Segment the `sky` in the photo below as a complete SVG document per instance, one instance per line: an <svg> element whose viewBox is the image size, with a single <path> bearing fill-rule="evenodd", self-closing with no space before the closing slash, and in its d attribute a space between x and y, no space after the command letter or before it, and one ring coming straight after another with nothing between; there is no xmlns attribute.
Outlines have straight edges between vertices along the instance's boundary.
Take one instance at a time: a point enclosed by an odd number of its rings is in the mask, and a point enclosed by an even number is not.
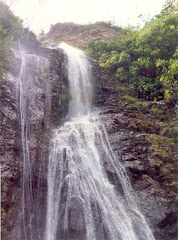
<svg viewBox="0 0 178 240"><path fill-rule="evenodd" d="M46 33L49 29L51 24L54 24L58 22L73 22L81 24L93 23L99 21L112 21L117 25L122 27L126 27L129 25L136 26L138 25L143 26L143 19L146 19L152 17L160 12L166 0L5 0L10 4L11 8L15 14L24 20L24 24L37 34L43 29ZM142 19L138 17L142 14L143 18Z"/></svg>

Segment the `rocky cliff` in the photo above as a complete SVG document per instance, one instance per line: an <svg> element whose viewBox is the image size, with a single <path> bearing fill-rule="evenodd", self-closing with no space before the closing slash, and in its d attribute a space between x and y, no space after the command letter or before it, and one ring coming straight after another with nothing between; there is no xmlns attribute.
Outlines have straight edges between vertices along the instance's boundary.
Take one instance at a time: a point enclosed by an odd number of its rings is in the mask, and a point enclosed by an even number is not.
<svg viewBox="0 0 178 240"><path fill-rule="evenodd" d="M67 23L58 23L54 25L51 26L50 30L47 34L45 38L45 36L42 38L47 39L51 42L58 44L62 42L65 42L72 45L77 47L82 48L86 45L87 42L92 41L96 41L110 38L114 38L118 36L120 32L124 33L126 31L118 27L112 26L110 23L100 22L93 24L83 25L71 23Z"/></svg>
<svg viewBox="0 0 178 240"><path fill-rule="evenodd" d="M177 239L177 216L178 212L177 185L177 167L178 169L177 158L176 144L171 138L164 136L163 130L164 126L168 120L166 116L160 119L154 115L154 108L160 109L170 115L175 121L175 112L170 109L164 101L156 104L152 102L144 101L125 95L126 91L118 82L114 82L109 77L98 71L95 76L97 80L96 91L97 100L95 104L101 109L101 118L105 124L110 137L110 141L116 155L122 161L128 172L134 189L142 211L146 217L154 233L155 239ZM115 173L105 164L112 183L118 188L117 181L115 183Z"/></svg>
<svg viewBox="0 0 178 240"><path fill-rule="evenodd" d="M60 51L44 48L38 42L33 34L27 31L25 36L19 45L14 45L13 52L13 56L9 64L8 70L4 73L2 81L0 85L0 99L1 103L0 116L0 141L1 151L0 158L2 173L2 239L23 239L23 222L27 220L28 216L24 220L22 214L22 199L23 193L22 189L23 163L23 144L20 111L25 111L22 113L26 116L27 142L29 147L32 176L33 202L32 209L26 209L27 212L31 211L31 220L34 231L33 239L39 239L38 228L43 229L44 225L46 210L46 197L47 185L46 180L47 176L48 154L48 150L51 132L54 125L59 125L64 117L67 110L68 92L64 62L64 54ZM24 95L20 96L20 74L24 70L22 85ZM25 62L25 70L22 69L22 53L24 54ZM25 107L23 110L20 104L20 97L21 97Z"/></svg>
<svg viewBox="0 0 178 240"><path fill-rule="evenodd" d="M165 123L164 114L167 111L174 119L175 113L163 102L157 104L153 102L142 101L130 97L125 94L125 90L108 76L104 74L95 62L91 60L93 67L93 83L95 87L95 96L94 107L100 108L100 117L105 125L110 137L110 141L117 157L121 159L127 170L131 180L142 210L153 230L156 240L160 240L177 239L177 227L176 223L177 213L177 174L176 149L175 144L169 137L165 136L162 130ZM26 107L28 134L27 138L29 147L32 171L33 205L31 219L33 230L33 240L42 239L38 230L44 231L45 223L47 182L46 181L47 175L48 153L50 138L53 128L63 123L65 119L68 108L69 95L68 90L67 74L65 68L65 59L64 54L60 51L42 47L40 43L35 40L34 35L27 32L21 42L21 47L25 50L27 57L26 68L26 76L23 84ZM8 71L4 74L0 89L0 99L1 103L0 116L0 132L1 150L0 159L2 170L2 239L7 240L16 239L23 240L23 223L21 203L22 203L22 181L23 165L22 160L23 156L21 130L19 99L19 75L21 70L22 58L19 46L14 46L14 55L9 65ZM103 159L110 181L115 185L116 189L119 188L119 184L115 178L115 172L107 165L107 161ZM61 26L55 38L56 43L68 39L67 35L61 33L62 36L60 40L56 37L60 35ZM158 109L163 112L163 118L159 119L155 113L154 109ZM78 35L75 38L75 45L79 45L82 43L77 41ZM51 37L55 28L49 34ZM96 36L93 33L89 36Z"/></svg>

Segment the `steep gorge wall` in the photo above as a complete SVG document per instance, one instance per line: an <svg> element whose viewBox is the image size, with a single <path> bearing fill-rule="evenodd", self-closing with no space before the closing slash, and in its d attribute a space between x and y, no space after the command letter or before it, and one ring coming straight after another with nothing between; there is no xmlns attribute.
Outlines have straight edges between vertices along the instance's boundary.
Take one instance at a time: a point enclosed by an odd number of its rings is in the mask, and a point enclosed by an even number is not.
<svg viewBox="0 0 178 240"><path fill-rule="evenodd" d="M175 177L176 158L174 150L168 144L168 150L169 154L165 157L160 154L162 146L160 143L157 150L153 147L156 146L159 129L155 126L155 130L150 133L140 131L139 126L136 122L136 113L131 109L129 104L123 101L120 91L116 83L103 73L96 64L91 61L93 65L93 82L95 89L94 106L100 109L101 113L101 118L105 125L109 134L112 147L114 149L116 156L120 158L127 169L142 210L151 226L154 232L156 240L176 239L177 226L176 225L177 197L175 189L165 184ZM28 87L25 92L28 103L27 115L29 130L28 140L29 144L33 176L33 188L34 208L32 225L44 229L45 225L47 177L48 151L52 129L58 126L64 122L68 107L69 96L68 89L67 74L65 68L65 58L62 52L55 50L44 48L29 35L23 42L24 47L29 55L34 55L34 61L30 61L28 65L27 77ZM21 190L22 167L21 126L20 121L18 80L21 64L21 59L20 55L13 58L8 72L4 76L1 84L0 97L1 104L0 115L0 143L1 149L0 160L2 168L2 239L10 240L15 238L21 240L22 212L21 206L22 188ZM115 174L111 168L107 164L107 160L103 159L110 181L115 185L116 189L119 188L119 184L115 178ZM37 229L33 236L40 239ZM39 70L37 67L36 57L39 59ZM166 141L166 139L162 138L158 141ZM144 115L149 118L149 112ZM18 46L16 50L18 53Z"/></svg>
<svg viewBox="0 0 178 240"><path fill-rule="evenodd" d="M99 67L96 67L95 78L96 99L95 104L101 111L101 118L105 125L110 137L110 143L116 155L122 162L126 168L136 195L139 202L139 206L146 218L153 231L156 240L163 239L177 239L178 235L178 226L177 222L178 210L178 204L176 183L177 179L177 171L178 167L177 160L176 145L172 144L171 140L161 134L161 127L163 123L154 117L151 111L152 102L142 101L133 99L125 96L121 86L116 81L112 80L109 76L105 75ZM106 161L106 168L111 181L117 189L119 185L115 178L115 174ZM169 111L165 105L165 103L158 103L160 109L166 108L166 111ZM145 107L141 112L139 106ZM140 127L140 123L144 124L144 128ZM172 116L174 116L175 112L171 112Z"/></svg>
<svg viewBox="0 0 178 240"><path fill-rule="evenodd" d="M38 239L38 235L37 228L44 229L45 224L46 204L48 154L50 137L53 126L59 125L66 114L68 102L66 74L64 63L64 54L60 51L44 48L33 38L34 36L29 34L28 38L21 44L20 48L25 50L26 65L25 74L23 85L24 96L22 101L26 102L26 109L28 134L27 139L29 147L32 170L33 201L32 223L35 239ZM14 46L14 55L10 62L8 71L4 75L0 87L0 99L1 103L0 114L0 160L2 171L2 239L22 239L23 232L22 201L22 185L23 163L23 154L21 133L20 110L20 99L19 78L22 62L22 58L21 51L18 46Z"/></svg>

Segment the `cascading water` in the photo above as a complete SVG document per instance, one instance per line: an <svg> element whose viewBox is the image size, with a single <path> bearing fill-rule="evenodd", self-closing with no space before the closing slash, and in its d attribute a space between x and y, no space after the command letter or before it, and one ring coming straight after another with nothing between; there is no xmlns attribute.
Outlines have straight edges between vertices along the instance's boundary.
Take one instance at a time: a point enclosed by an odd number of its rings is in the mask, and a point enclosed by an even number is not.
<svg viewBox="0 0 178 240"><path fill-rule="evenodd" d="M68 57L68 76L70 88L71 99L69 109L69 116L71 120L67 122L62 126L54 131L54 135L51 142L48 173L47 219L45 237L46 240L62 240L66 239L87 240L154 240L153 235L144 217L138 209L135 197L125 169L114 154L111 148L106 130L100 121L99 116L91 111L91 97L92 87L90 77L90 67L87 58L83 52L65 44L60 45ZM121 189L120 193L116 191L114 187L110 182L104 169L103 158L107 162L114 171L121 185Z"/></svg>
<svg viewBox="0 0 178 240"><path fill-rule="evenodd" d="M39 128L44 118L42 101L40 100L43 93L43 89L40 85L44 86L44 77L42 78L44 74L44 70L48 70L48 63L47 59L38 56L34 54L27 53L24 49L19 48L19 50L15 52L17 57L21 59L21 67L19 75L17 81L17 89L19 93L19 103L21 130L21 136L22 150L21 154L22 172L22 235L24 240L35 240L40 239L40 229L42 224L39 206L42 204L38 201L38 197L43 194L39 192L40 186L40 175L34 167L34 161L32 161L32 157L34 160L34 153L37 154L34 150L34 148L37 149L36 145L35 145L38 140L36 140L35 132L37 127ZM42 169L42 162L40 163L36 160L35 164L40 169ZM38 148L38 153L40 156L40 151ZM35 180L39 186L35 185ZM38 196L37 196L36 192L38 192Z"/></svg>
<svg viewBox="0 0 178 240"><path fill-rule="evenodd" d="M19 77L19 90L20 110L21 130L22 152L22 160L23 158L22 165L23 163L22 172L22 204L23 222L23 226L24 236L26 240L28 234L28 238L32 239L31 232L31 214L33 206L32 181L32 177L31 166L29 149L28 140L28 131L27 110L27 99L25 96L25 91L28 90L24 88L25 84L26 84L25 80L26 58L27 58L26 53L22 50L20 51L21 55L21 67Z"/></svg>
<svg viewBox="0 0 178 240"><path fill-rule="evenodd" d="M64 43L59 46L66 52L68 59L68 75L69 83L71 100L69 104L69 116L72 117L77 117L89 114L91 106L92 91L92 87L90 79L90 66L88 63L85 55L81 50L70 47Z"/></svg>

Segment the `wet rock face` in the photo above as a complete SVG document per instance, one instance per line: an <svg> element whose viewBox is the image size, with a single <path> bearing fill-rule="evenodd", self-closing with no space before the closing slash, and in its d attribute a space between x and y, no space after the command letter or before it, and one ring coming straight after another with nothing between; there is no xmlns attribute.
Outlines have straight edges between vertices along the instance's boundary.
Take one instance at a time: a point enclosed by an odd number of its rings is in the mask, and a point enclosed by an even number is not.
<svg viewBox="0 0 178 240"><path fill-rule="evenodd" d="M38 227L43 228L44 222L46 202L45 203L46 189L46 180L48 156L48 149L50 130L51 100L50 98L51 94L49 76L50 72L49 67L49 61L47 58L34 54L24 53L24 67L22 70L22 78L17 78L17 84L21 81L22 89L19 89L19 85L17 85L18 96L22 99L22 103L20 107L20 114L24 116L27 134L27 139L20 139L22 144L22 141L27 141L29 149L29 156L31 164L32 181L33 199L33 206L31 209L30 216L28 216L28 212L27 210L26 219L31 217L32 221L33 237L38 239L37 231ZM21 157L22 161L24 161L24 151L22 148ZM26 225L28 229L29 222L23 219L22 221L26 221ZM24 171L22 168L22 175ZM22 181L27 181L23 179L22 177ZM31 196L27 196L28 199ZM23 131L21 127L21 132Z"/></svg>
<svg viewBox="0 0 178 240"><path fill-rule="evenodd" d="M176 240L178 235L177 230L178 201L176 197L176 193L175 188L173 188L176 175L177 162L175 153L169 145L163 143L167 141L162 135L148 132L140 132L138 128L132 122L135 116L133 112L123 106L122 99L114 86L115 82L111 83L107 76L102 75L101 72L96 70L95 75L97 81L95 84L95 90L97 97L94 104L100 108L100 116L109 134L111 145L116 155L121 161L126 168L139 203L139 207L143 213L153 232L156 240L163 240L172 239ZM116 188L120 188L118 183L115 178L115 174L106 161L105 165L109 178Z"/></svg>
<svg viewBox="0 0 178 240"><path fill-rule="evenodd" d="M51 105L52 103L51 110L51 119L53 126L58 127L61 123L65 121L66 116L68 112L69 102L69 89L67 77L66 62L67 61L63 53L58 51L54 51L52 56L50 59L50 75L53 80L52 79L51 90L51 98L52 100Z"/></svg>
<svg viewBox="0 0 178 240"><path fill-rule="evenodd" d="M174 189L174 185L170 184L175 175L175 157L172 155L166 156L161 159L159 150L157 153L152 143L157 140L159 129L154 132L149 133L137 132L138 128L133 123L128 110L122 106L118 93L115 88L115 84L96 67L93 67L93 81L95 88L95 92L94 105L99 107L101 119L105 125L110 137L111 145L116 155L122 162L125 165L140 204L140 208L144 214L154 233L156 240L176 240L176 216L177 206L176 195ZM48 152L51 135L51 130L64 122L68 111L69 94L68 89L67 75L65 67L65 58L63 53L55 50L44 48L37 44L35 46L27 41L25 45L27 53L27 65L26 76L24 84L24 95L27 106L26 110L28 127L28 140L33 178L33 191L34 207L32 216L39 216L32 218L32 225L34 229L34 240L43 239L43 235L37 232L37 228L42 229L43 234L45 228L47 181ZM2 239L7 240L15 239L19 240L23 240L22 225L22 165L23 161L22 148L19 97L19 75L22 61L20 56L13 59L9 72L4 75L3 80L0 85L0 160L2 172ZM85 233L82 221L78 221L83 213L79 209L75 200L71 210L70 222L71 228L70 236L65 234L65 239L84 239ZM113 169L108 165L106 160L104 164L110 181L115 185L116 189L120 189L119 183L115 177ZM103 238L103 230L98 228L98 239ZM166 140L161 137L161 141Z"/></svg>
<svg viewBox="0 0 178 240"><path fill-rule="evenodd" d="M130 177L131 182L139 203L139 207L143 213L152 229L156 239L176 239L176 226L171 226L164 229L164 227L160 228L160 224L165 221L170 214L175 214L176 208L176 200L174 195L170 193L169 189L166 189L164 185L161 181L159 177L159 166L156 161L153 154L149 149L149 145L145 139L145 134L140 134L131 132L126 129L117 130L113 132L112 125L110 124L108 131L111 131L110 136L110 141L115 153L125 166ZM108 122L112 122L109 120L116 114L111 114L108 118ZM108 169L109 173L112 170ZM117 182L113 184L117 184ZM106 115L105 118L106 121Z"/></svg>
<svg viewBox="0 0 178 240"><path fill-rule="evenodd" d="M16 95L15 78L11 73L5 75L7 81L1 82L0 95L0 100L1 98L0 107L0 159L1 167L2 185L2 189L1 193L2 201L1 209L2 213L2 238L7 239L8 233L11 232L14 226L14 222L17 220L18 212L18 207L20 199L19 189L20 187L20 161L19 156L20 152L18 146L18 141L17 143L19 128L20 128L19 123L17 120L18 111L17 110Z"/></svg>
<svg viewBox="0 0 178 240"><path fill-rule="evenodd" d="M25 46L25 67L22 85L23 91L23 102L25 107L24 112L26 116L27 140L29 148L32 172L33 204L32 218L33 234L34 239L40 239L40 235L37 231L38 227L43 231L45 227L46 207L47 176L48 156L48 149L50 141L51 131L54 126L59 124L65 116L68 103L68 97L66 77L64 64L64 54L58 51L44 48L38 45L34 48ZM23 152L22 145L22 134L20 112L20 81L19 77L22 64L22 58L20 50L16 48L14 56L9 67L9 71L3 76L3 80L0 84L0 160L2 176L2 239L6 240L17 239L23 239L22 197Z"/></svg>

